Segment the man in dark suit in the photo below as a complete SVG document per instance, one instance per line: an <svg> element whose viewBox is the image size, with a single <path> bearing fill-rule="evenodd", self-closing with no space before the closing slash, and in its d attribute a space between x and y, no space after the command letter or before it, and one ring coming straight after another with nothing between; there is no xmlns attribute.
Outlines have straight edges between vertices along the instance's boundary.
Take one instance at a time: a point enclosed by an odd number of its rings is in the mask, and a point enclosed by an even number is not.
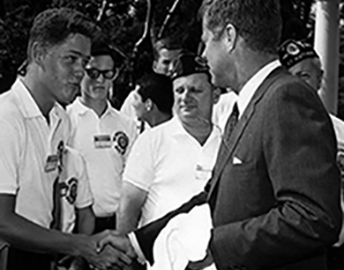
<svg viewBox="0 0 344 270"><path fill-rule="evenodd" d="M279 0L216 0L204 2L202 9L203 23L203 41L206 45L202 56L207 59L212 76L212 81L216 86L233 89L238 95L238 100L234 110L238 120L232 132L228 131L235 118L230 115L211 181L206 191L183 206L178 210L155 222L135 232L129 237L135 249L139 244L145 258L152 263L154 259L152 255L152 248L155 238L168 219L181 212L188 212L193 205L203 203L206 198L212 210L213 228L208 252L218 270L231 269L326 269L326 248L337 240L341 224L340 193L340 177L336 162L336 140L331 122L317 94L306 84L289 73L278 63L277 48L280 40L281 26ZM133 250L128 240L114 232L102 244L109 242L124 250Z"/></svg>

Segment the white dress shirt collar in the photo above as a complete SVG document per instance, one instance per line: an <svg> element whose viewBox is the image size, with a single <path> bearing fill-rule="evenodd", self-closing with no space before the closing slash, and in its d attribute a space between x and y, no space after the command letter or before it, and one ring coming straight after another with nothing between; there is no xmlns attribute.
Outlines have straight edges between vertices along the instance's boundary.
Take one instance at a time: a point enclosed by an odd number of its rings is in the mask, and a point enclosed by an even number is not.
<svg viewBox="0 0 344 270"><path fill-rule="evenodd" d="M251 77L243 87L239 93L237 101L239 112L239 118L240 118L254 94L259 87L271 72L281 65L279 61L280 60L274 60L266 65Z"/></svg>

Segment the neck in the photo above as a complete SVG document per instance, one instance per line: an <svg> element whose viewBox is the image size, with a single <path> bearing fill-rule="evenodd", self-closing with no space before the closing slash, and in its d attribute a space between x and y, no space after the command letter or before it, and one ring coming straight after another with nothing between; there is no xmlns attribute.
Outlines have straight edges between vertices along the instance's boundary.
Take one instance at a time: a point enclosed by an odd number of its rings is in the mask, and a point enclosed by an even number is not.
<svg viewBox="0 0 344 270"><path fill-rule="evenodd" d="M209 119L209 121L203 120L202 121L196 120L195 122L187 121L189 122L181 121L182 125L187 132L192 136L202 145L206 142L212 131L213 127L212 123Z"/></svg>
<svg viewBox="0 0 344 270"><path fill-rule="evenodd" d="M237 77L237 84L235 88L235 92L239 93L245 84L261 69L269 63L277 59L277 56L270 54L264 54L258 53L251 51L247 51L249 52L244 55L241 56L243 57L240 62L239 60L238 62L237 69L238 70ZM244 60L246 59L250 59L250 61Z"/></svg>
<svg viewBox="0 0 344 270"><path fill-rule="evenodd" d="M107 108L107 101L106 99L100 100L96 100L89 97L85 95L82 95L80 100L85 106L91 109L100 117L103 115Z"/></svg>
<svg viewBox="0 0 344 270"><path fill-rule="evenodd" d="M172 118L172 114L169 114L160 112L151 116L147 121L151 127L154 127L159 125L171 119Z"/></svg>
<svg viewBox="0 0 344 270"><path fill-rule="evenodd" d="M49 121L49 114L55 103L55 100L51 96L47 86L39 80L38 74L34 67L29 68L31 69L28 68L27 73L22 79L23 84L24 84L30 93L38 107L42 113L45 118Z"/></svg>

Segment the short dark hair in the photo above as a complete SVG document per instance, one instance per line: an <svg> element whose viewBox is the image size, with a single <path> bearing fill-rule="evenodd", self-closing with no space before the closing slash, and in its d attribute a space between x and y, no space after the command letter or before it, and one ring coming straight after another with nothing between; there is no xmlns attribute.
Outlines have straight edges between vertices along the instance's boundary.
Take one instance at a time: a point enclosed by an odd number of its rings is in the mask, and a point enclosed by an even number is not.
<svg viewBox="0 0 344 270"><path fill-rule="evenodd" d="M173 93L173 85L172 81L168 76L152 72L144 75L139 79L137 83L140 87L138 90L138 92L142 98L142 101L145 102L148 98L151 99L161 112L169 114L172 114L172 109L174 100Z"/></svg>
<svg viewBox="0 0 344 270"><path fill-rule="evenodd" d="M30 31L27 55L29 63L31 61L30 56L30 51L32 46L34 42L39 42L45 47L51 47L60 44L65 41L67 37L71 34L80 34L90 38L91 39L94 37L96 26L90 19L81 13L75 10L67 8L51 8L53 9L48 9L38 14L34 20L33 25Z"/></svg>
<svg viewBox="0 0 344 270"><path fill-rule="evenodd" d="M230 23L235 27L239 34L245 41L248 47L256 51L275 54L280 42L282 26L282 21L280 7L280 0L204 0L204 1L200 10L202 17L206 19L205 24L208 29L214 33L215 38L219 38L222 31L216 33L216 28L219 27L223 28Z"/></svg>
<svg viewBox="0 0 344 270"><path fill-rule="evenodd" d="M103 34L99 34L94 39L92 43L91 50L91 56L95 57L98 56L106 55L111 57L113 61L114 67L122 67L123 64L125 60L124 56L121 55L118 50L119 50L116 46L111 44L111 42L109 38Z"/></svg>
<svg viewBox="0 0 344 270"><path fill-rule="evenodd" d="M156 60L159 58L159 54L162 49L173 50L182 50L183 48L183 46L181 42L175 38L170 37L166 37L158 40L155 42L154 41L153 52L154 60Z"/></svg>

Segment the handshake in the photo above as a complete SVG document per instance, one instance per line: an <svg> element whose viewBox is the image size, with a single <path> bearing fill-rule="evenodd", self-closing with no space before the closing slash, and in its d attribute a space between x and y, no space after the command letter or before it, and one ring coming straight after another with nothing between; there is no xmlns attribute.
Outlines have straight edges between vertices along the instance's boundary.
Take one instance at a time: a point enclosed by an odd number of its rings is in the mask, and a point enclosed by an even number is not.
<svg viewBox="0 0 344 270"><path fill-rule="evenodd" d="M131 265L137 257L137 255L127 235L120 234L119 232L112 230L107 230L98 234L90 236L78 236L76 243L78 252L75 255L82 257L89 263L91 269L101 270L116 269L123 269Z"/></svg>

